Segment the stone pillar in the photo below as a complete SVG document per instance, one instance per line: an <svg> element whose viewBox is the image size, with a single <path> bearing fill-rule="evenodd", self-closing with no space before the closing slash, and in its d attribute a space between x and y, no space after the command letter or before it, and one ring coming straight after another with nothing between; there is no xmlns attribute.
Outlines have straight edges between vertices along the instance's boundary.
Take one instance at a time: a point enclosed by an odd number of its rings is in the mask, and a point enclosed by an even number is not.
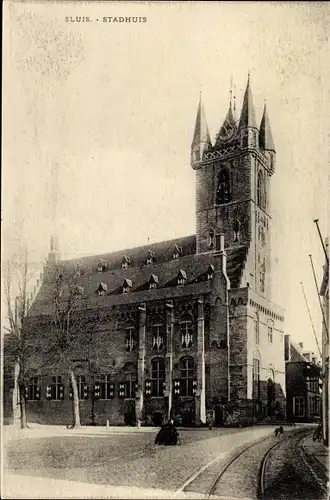
<svg viewBox="0 0 330 500"><path fill-rule="evenodd" d="M142 424L144 417L144 400L145 378L145 364L146 342L146 305L147 304L143 303L138 306L139 312L139 344L138 367L138 377L137 384L138 388L136 398L136 403L135 407L136 419L137 425L139 421Z"/></svg>
<svg viewBox="0 0 330 500"><path fill-rule="evenodd" d="M198 309L197 332L197 380L196 403L196 414L195 416L197 425L206 423L206 412L205 389L205 349L204 326L204 300L202 296L198 300Z"/></svg>
<svg viewBox="0 0 330 500"><path fill-rule="evenodd" d="M173 334L174 316L173 301L167 301L166 306L166 346L165 369L165 374L166 386L165 395L168 399L168 419L170 419L172 415L173 389Z"/></svg>

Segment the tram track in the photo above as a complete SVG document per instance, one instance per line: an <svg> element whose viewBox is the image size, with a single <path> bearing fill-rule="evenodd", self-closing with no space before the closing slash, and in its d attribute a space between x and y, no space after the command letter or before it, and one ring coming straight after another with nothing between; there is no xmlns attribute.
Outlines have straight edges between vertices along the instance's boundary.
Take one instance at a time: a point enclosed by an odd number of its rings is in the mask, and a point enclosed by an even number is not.
<svg viewBox="0 0 330 500"><path fill-rule="evenodd" d="M242 499L251 498L264 498L268 482L268 465L275 450L282 445L292 437L296 439L301 435L298 440L299 442L310 430L300 430L288 431L286 435L279 439L271 435L239 448L234 454L229 453L222 454L212 460L196 471L185 482L175 493L173 498L177 498L183 493L202 493L205 499L220 498L238 498ZM218 463L222 461L220 468ZM237 480L240 484L236 485Z"/></svg>

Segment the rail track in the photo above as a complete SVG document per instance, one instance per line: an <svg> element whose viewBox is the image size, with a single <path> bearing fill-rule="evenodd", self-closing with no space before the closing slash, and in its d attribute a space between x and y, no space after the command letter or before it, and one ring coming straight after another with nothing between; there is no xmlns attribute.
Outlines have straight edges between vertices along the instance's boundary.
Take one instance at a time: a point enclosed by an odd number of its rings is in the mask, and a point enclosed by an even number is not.
<svg viewBox="0 0 330 500"><path fill-rule="evenodd" d="M245 467L244 463L250 463L253 468L253 478L245 489L243 484L238 496L233 494L232 497L239 498L264 498L267 485L267 468L274 451L290 438L299 436L298 441L304 438L309 431L301 430L290 431L284 436L277 439L273 436L267 436L257 441L239 448L236 453L228 455L224 454L220 455L206 464L189 477L185 482L175 493L174 498L178 498L181 493L189 493L196 492L203 493L205 498L209 499L216 498L224 498L229 499L231 495L235 470L242 471ZM219 470L218 462L223 460ZM197 490L202 488L204 488L202 492Z"/></svg>

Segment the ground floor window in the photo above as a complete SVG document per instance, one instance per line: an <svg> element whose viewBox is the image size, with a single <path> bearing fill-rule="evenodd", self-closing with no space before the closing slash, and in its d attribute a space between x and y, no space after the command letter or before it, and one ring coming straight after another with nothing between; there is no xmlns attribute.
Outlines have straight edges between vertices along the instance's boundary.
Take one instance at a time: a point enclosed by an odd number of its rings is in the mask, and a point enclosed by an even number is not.
<svg viewBox="0 0 330 500"><path fill-rule="evenodd" d="M180 394L183 396L193 396L196 392L195 368L194 358L184 358L180 360L180 370L181 374L180 387Z"/></svg>
<svg viewBox="0 0 330 500"><path fill-rule="evenodd" d="M112 399L114 396L114 385L112 381L111 383L111 376L106 374L101 374L103 375L100 375L99 381L95 386L96 397L100 399L105 400ZM99 390L97 392L97 385Z"/></svg>
<svg viewBox="0 0 330 500"><path fill-rule="evenodd" d="M40 398L40 392L39 381L38 377L30 377L28 382L27 393L27 399L30 400L39 400Z"/></svg>
<svg viewBox="0 0 330 500"><path fill-rule="evenodd" d="M76 378L77 385L78 395L79 400L87 399L88 397L88 387L86 383L86 379L85 375L77 375ZM70 397L72 400L73 396L73 390L71 382L70 384Z"/></svg>
<svg viewBox="0 0 330 500"><path fill-rule="evenodd" d="M293 398L293 402L294 416L299 417L304 417L305 415L305 402L304 397L300 396L298 396Z"/></svg>
<svg viewBox="0 0 330 500"><path fill-rule="evenodd" d="M156 397L163 397L164 393L165 375L165 362L164 358L160 358L152 360L151 369L151 396Z"/></svg>
<svg viewBox="0 0 330 500"><path fill-rule="evenodd" d="M52 383L50 387L50 398L48 399L57 400L62 400L64 397L64 388L63 383L62 376L53 376L52 379Z"/></svg>

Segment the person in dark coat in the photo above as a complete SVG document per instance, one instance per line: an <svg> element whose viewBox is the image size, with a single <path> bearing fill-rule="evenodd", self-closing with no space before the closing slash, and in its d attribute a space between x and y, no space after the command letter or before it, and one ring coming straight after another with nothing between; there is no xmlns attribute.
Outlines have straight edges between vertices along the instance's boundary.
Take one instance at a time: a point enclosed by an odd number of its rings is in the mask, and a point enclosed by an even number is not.
<svg viewBox="0 0 330 500"><path fill-rule="evenodd" d="M172 419L171 421L167 423L162 425L155 439L155 444L163 445L167 446L172 445L176 445L178 442L178 433L174 425L174 423Z"/></svg>

